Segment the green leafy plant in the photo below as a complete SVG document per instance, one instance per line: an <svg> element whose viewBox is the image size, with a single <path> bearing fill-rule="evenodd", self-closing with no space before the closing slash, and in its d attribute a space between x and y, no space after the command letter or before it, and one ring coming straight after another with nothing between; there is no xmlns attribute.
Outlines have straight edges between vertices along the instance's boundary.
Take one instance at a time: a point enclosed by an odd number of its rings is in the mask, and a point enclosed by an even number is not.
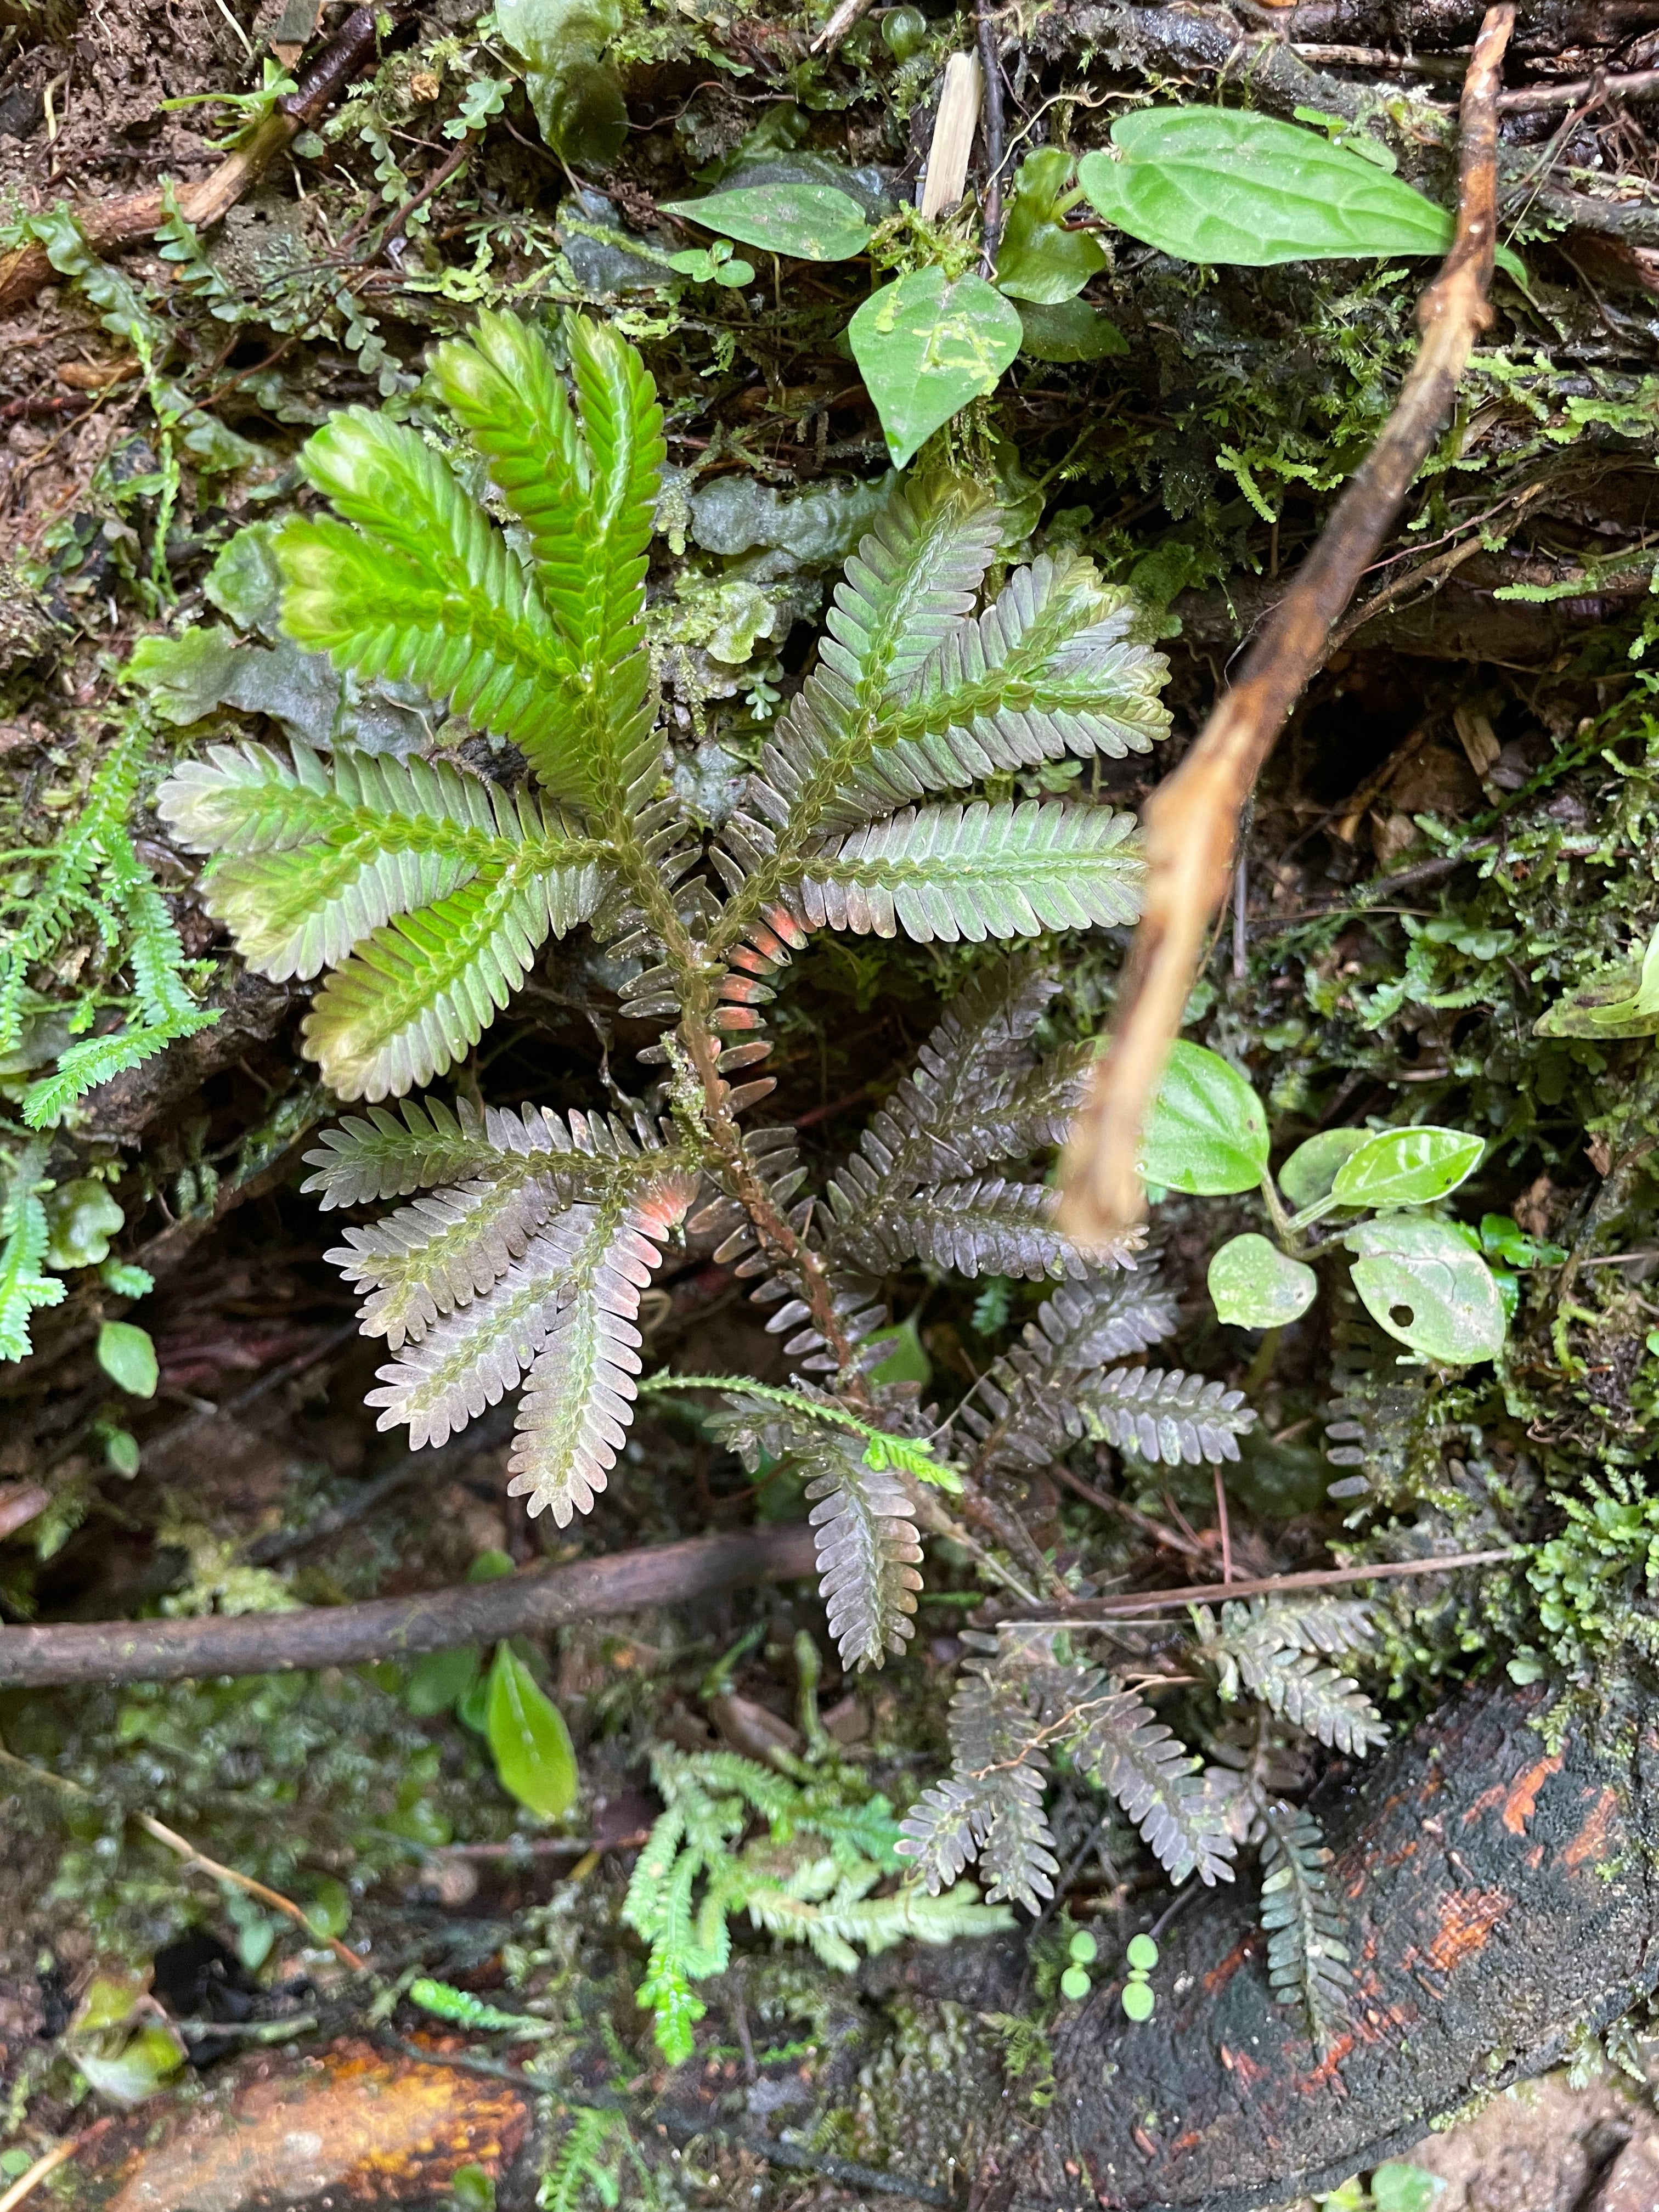
<svg viewBox="0 0 1659 2212"><path fill-rule="evenodd" d="M1502 1290L1483 1255L1481 1234L1420 1212L1451 1194L1480 1164L1486 1146L1469 1133L1428 1126L1322 1132L1294 1151L1273 1178L1265 1113L1252 1088L1230 1064L1207 1048L1182 1041L1175 1045L1143 1146L1142 1172L1149 1185L1207 1197L1259 1189L1277 1243L1249 1231L1221 1245L1209 1264L1209 1291L1220 1319L1247 1328L1276 1328L1298 1317L1314 1300L1318 1279L1304 1257L1330 1249L1309 1235L1327 1217L1344 1216L1334 1240L1352 1255L1352 1280L1364 1304L1383 1330L1420 1356L1455 1365L1495 1358L1504 1341L1507 1317Z"/></svg>
<svg viewBox="0 0 1659 2212"><path fill-rule="evenodd" d="M307 447L306 467L343 519L292 521L276 539L289 634L362 676L396 676L521 750L532 776L509 788L441 762L222 746L174 773L159 803L182 842L214 855L202 888L251 963L272 976L328 975L305 1025L307 1047L338 1095L377 1102L443 1073L467 1051L526 975L542 943L585 922L633 966L627 1011L665 1024L646 1058L668 1070L654 1107L623 1118L418 1100L345 1120L309 1158L325 1206L434 1192L347 1238L332 1255L364 1293L363 1325L395 1354L370 1401L418 1443L441 1441L525 1379L510 1487L563 1526L603 1488L629 1422L640 1367L639 1297L691 1206L756 1287L789 1357L865 1425L862 1450L799 1419L792 1434L821 1492L820 1558L847 1661L870 1664L908 1629L913 1475L868 1462L868 1430L914 1427L914 1401L865 1380L881 1358L879 1279L902 1254L974 1273L1086 1277L1091 1271L1054 1231L1048 1189L995 1170L1056 1139L1079 1075L1077 1054L1045 1069L1028 1042L1050 989L1033 969L990 970L966 993L892 1116L897 1146L872 1139L814 1206L786 1126L745 1130L738 1117L769 1092L763 1012L779 973L818 927L954 942L1131 919L1138 895L1128 817L1074 801L958 799L979 779L1074 756L1146 750L1164 731L1161 658L1134 638L1133 604L1068 553L1018 569L980 614L972 608L1001 532L994 502L959 478L933 478L896 495L838 586L819 664L776 726L744 804L708 850L661 775L641 622L661 416L639 357L615 334L575 320L566 327L576 407L548 341L511 317L483 317L475 340L441 349L434 379L471 437L526 538L527 564L417 435L361 410L336 417Z"/></svg>
<svg viewBox="0 0 1659 2212"><path fill-rule="evenodd" d="M635 1866L623 1916L651 1948L637 2002L653 2014L656 2043L672 2064L691 2055L693 2027L707 2008L692 1984L725 1970L731 1953L730 1920L739 1911L776 1940L805 1943L825 1965L844 1973L855 1968L860 1951L871 1955L907 1939L936 1944L1009 1926L1008 1914L981 1901L972 1882L953 1881L942 1895L907 1886L883 1897L871 1893L903 1868L896 1853L901 1832L886 1797L871 1792L862 1775L835 1759L828 1738L817 1729L806 1759L779 1752L773 1769L726 1752L683 1753L662 1746L653 1753L652 1775L665 1806Z"/></svg>

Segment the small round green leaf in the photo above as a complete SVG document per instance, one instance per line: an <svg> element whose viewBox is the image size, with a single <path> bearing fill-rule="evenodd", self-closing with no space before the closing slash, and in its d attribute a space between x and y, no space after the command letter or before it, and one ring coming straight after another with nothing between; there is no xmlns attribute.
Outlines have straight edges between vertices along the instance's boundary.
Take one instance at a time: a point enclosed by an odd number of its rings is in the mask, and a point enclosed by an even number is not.
<svg viewBox="0 0 1659 2212"><path fill-rule="evenodd" d="M1071 1938L1068 1948L1069 1957L1075 1965L1086 1966L1094 1962L1097 1954L1097 1942L1093 1934L1087 1930L1078 1930Z"/></svg>
<svg viewBox="0 0 1659 2212"><path fill-rule="evenodd" d="M907 4L890 9L883 21L882 29L884 40L896 59L904 61L918 52L926 42L928 33L927 20L920 9Z"/></svg>
<svg viewBox="0 0 1659 2212"><path fill-rule="evenodd" d="M1356 1255L1352 1273L1354 1287L1374 1319L1390 1334L1421 1355L1451 1364L1471 1364L1495 1357L1504 1341L1505 1319L1502 1297L1486 1263L1450 1225L1419 1217L1392 1213L1355 1227L1343 1241Z"/></svg>
<svg viewBox="0 0 1659 2212"><path fill-rule="evenodd" d="M160 1376L154 1342L147 1331L136 1325L117 1321L102 1323L97 1341L96 1354L100 1367L124 1390L137 1397L148 1399L155 1395Z"/></svg>
<svg viewBox="0 0 1659 2212"><path fill-rule="evenodd" d="M100 1264L108 1254L110 1237L124 1226L124 1212L104 1182L89 1177L68 1182L51 1192L43 1201L49 1230L49 1241L45 1256L47 1265L60 1271Z"/></svg>
<svg viewBox="0 0 1659 2212"><path fill-rule="evenodd" d="M1129 1966L1143 1973L1149 1973L1158 1966L1159 1955L1158 1948L1154 1939L1146 1933L1139 1933L1131 1938L1125 1953Z"/></svg>
<svg viewBox="0 0 1659 2212"><path fill-rule="evenodd" d="M1485 1150L1484 1139L1472 1133L1434 1127L1416 1127L1379 1132L1355 1151L1336 1172L1330 1194L1346 1206L1384 1209L1431 1203L1457 1188L1478 1166Z"/></svg>
<svg viewBox="0 0 1659 2212"><path fill-rule="evenodd" d="M1066 1969L1060 1978L1060 1988L1063 1995L1071 2002L1077 2002L1086 1997L1091 1986L1091 1978L1082 1966L1074 1965Z"/></svg>
<svg viewBox="0 0 1659 2212"><path fill-rule="evenodd" d="M936 264L906 274L873 293L852 318L847 331L852 353L881 422L894 467L902 469L928 436L976 398L990 393L1020 349L1023 326L1015 307L980 276L967 274L951 283Z"/></svg>
<svg viewBox="0 0 1659 2212"><path fill-rule="evenodd" d="M1145 1141L1140 1170L1146 1182L1194 1195L1221 1195L1255 1188L1267 1168L1268 1138L1264 1108L1248 1082L1215 1052L1182 1040L1174 1045Z"/></svg>
<svg viewBox="0 0 1659 2212"><path fill-rule="evenodd" d="M1370 2193L1374 2212L1429 2212L1448 2185L1443 2179L1407 2162L1390 2160L1375 2168L1370 2180Z"/></svg>
<svg viewBox="0 0 1659 2212"><path fill-rule="evenodd" d="M846 193L820 183L781 182L710 194L705 198L661 204L663 212L690 220L741 243L794 258L823 263L848 259L866 250L871 228L859 204Z"/></svg>
<svg viewBox="0 0 1659 2212"><path fill-rule="evenodd" d="M131 1432L118 1427L111 1427L102 1431L106 1462L116 1473L129 1480L137 1476L142 1464L141 1447Z"/></svg>
<svg viewBox="0 0 1659 2212"><path fill-rule="evenodd" d="M416 1717L426 1717L453 1710L478 1680L481 1659L475 1646L428 1652L417 1659L410 1669L404 1693L408 1711Z"/></svg>
<svg viewBox="0 0 1659 2212"><path fill-rule="evenodd" d="M1145 1981L1131 1979L1121 1991L1121 2001L1123 2011L1133 2022L1143 2023L1152 2016L1156 2005L1155 1993Z"/></svg>
<svg viewBox="0 0 1659 2212"><path fill-rule="evenodd" d="M1208 1272L1208 1288L1219 1320L1232 1325L1262 1329L1279 1327L1299 1317L1313 1302L1318 1285L1313 1269L1282 1253L1263 1236L1253 1233L1238 1236L1222 1246L1212 1257Z"/></svg>
<svg viewBox="0 0 1659 2212"><path fill-rule="evenodd" d="M1285 1162L1278 1175L1279 1186L1293 1207L1300 1210L1316 1204L1328 1195L1338 1171L1353 1153L1370 1142L1372 1133L1364 1129L1337 1128L1319 1132L1296 1149Z"/></svg>
<svg viewBox="0 0 1659 2212"><path fill-rule="evenodd" d="M522 1804L547 1818L567 1812L577 1796L578 1777L573 1747L564 1719L507 1644L497 1647L489 1680L485 1731L502 1785Z"/></svg>

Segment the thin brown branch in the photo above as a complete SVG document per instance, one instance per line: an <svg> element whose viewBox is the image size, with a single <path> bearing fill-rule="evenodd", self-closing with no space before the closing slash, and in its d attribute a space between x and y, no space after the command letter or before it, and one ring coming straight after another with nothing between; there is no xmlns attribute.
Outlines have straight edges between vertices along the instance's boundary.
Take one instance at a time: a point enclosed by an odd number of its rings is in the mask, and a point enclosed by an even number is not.
<svg viewBox="0 0 1659 2212"><path fill-rule="evenodd" d="M1067 1152L1060 1219L1084 1246L1102 1244L1143 1218L1146 1200L1137 1166L1145 1120L1183 1013L1206 933L1227 889L1242 808L1296 700L1328 651L1331 633L1400 512L1407 490L1450 414L1457 386L1477 336L1487 325L1496 227L1497 92L1516 10L1509 1L1488 9L1464 81L1459 205L1454 242L1444 265L1419 302L1420 348L1389 422L1339 500L1325 529L1189 754L1149 800L1145 821L1148 878L1146 909L1124 975L1111 1042L1097 1068Z"/></svg>
<svg viewBox="0 0 1659 2212"><path fill-rule="evenodd" d="M376 48L380 10L370 5L355 9L297 86L209 176L193 184L177 187L175 203L180 214L198 229L215 224L241 198L272 159L318 118ZM93 252L106 256L154 234L167 215L162 187L93 204L72 210ZM15 312L57 275L42 245L32 244L0 258L0 313ZM409 0L399 0L387 11L394 19L406 12Z"/></svg>
<svg viewBox="0 0 1659 2212"><path fill-rule="evenodd" d="M813 1573L812 1531L804 1525L740 1531L551 1568L530 1568L492 1583L455 1586L424 1595L281 1613L224 1617L0 1627L0 1686L173 1680L312 1668L493 1642L514 1634L543 1632L573 1622L694 1599L753 1583L803 1578Z"/></svg>
<svg viewBox="0 0 1659 2212"><path fill-rule="evenodd" d="M1133 1619L1175 1607L1352 1584L1375 1580L1437 1574L1493 1565L1511 1564L1525 1555L1520 1547L1511 1547L1461 1554L1233 1580L1230 1583L1209 1583L1125 1596L1079 1601L1063 1618L1040 1622L1021 1620L1019 1626L1079 1626L1091 1620Z"/></svg>

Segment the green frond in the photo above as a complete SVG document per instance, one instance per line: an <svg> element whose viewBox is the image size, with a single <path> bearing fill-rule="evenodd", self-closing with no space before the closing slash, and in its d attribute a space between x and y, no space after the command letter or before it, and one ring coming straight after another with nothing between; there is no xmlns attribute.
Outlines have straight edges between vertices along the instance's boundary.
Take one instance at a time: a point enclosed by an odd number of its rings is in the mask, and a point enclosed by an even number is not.
<svg viewBox="0 0 1659 2212"><path fill-rule="evenodd" d="M921 1878L933 1893L957 1878L969 1860L976 1856L993 1881L987 1895L992 1904L1010 1898L1035 1912L1052 1893L1059 1865L1043 1805L1045 1763L1038 1742L1042 1731L1020 1684L997 1663L975 1660L965 1668L952 1698L949 1723L953 1771L942 1783L925 1790L903 1823L898 1853L916 1861Z"/></svg>
<svg viewBox="0 0 1659 2212"><path fill-rule="evenodd" d="M532 1173L521 1177L481 1178L421 1198L373 1226L346 1230L346 1243L324 1254L356 1289L368 1288L359 1314L363 1334L386 1336L390 1350L423 1338L440 1316L471 1304L507 1273L560 1203L560 1193L551 1176Z"/></svg>
<svg viewBox="0 0 1659 2212"><path fill-rule="evenodd" d="M1322 1742L1350 1756L1360 1756L1389 1740L1389 1728L1375 1705L1352 1680L1322 1664L1314 1654L1282 1651L1241 1668L1245 1685L1274 1712Z"/></svg>
<svg viewBox="0 0 1659 2212"><path fill-rule="evenodd" d="M918 1567L922 1557L909 1498L893 1472L872 1468L855 1443L801 1428L794 1445L810 1475L806 1489L827 1622L845 1668L881 1667L889 1650L902 1654L914 1632L915 1594L923 1584Z"/></svg>
<svg viewBox="0 0 1659 2212"><path fill-rule="evenodd" d="M182 843L216 854L204 877L208 908L230 926L245 959L274 980L314 975L395 916L432 905L481 876L544 876L550 884L549 923L561 934L598 903L602 848L522 790L516 797L444 763L406 763L341 747L330 764L295 741L291 768L263 746L211 747L206 760L185 763L163 786L157 805Z"/></svg>
<svg viewBox="0 0 1659 2212"><path fill-rule="evenodd" d="M414 684L476 726L518 744L551 796L568 799L582 797L574 712L579 670L532 583L483 509L462 489L442 459L416 433L366 410L347 410L331 418L305 448L306 471L347 520L292 519L273 542L286 584L283 624L301 645L328 653L340 669Z"/></svg>
<svg viewBox="0 0 1659 2212"><path fill-rule="evenodd" d="M856 830L834 848L803 862L801 879L786 889L806 924L892 937L900 927L919 942L1034 936L1044 930L1128 923L1138 916L1144 866L1129 848L1134 819L1104 808L1036 801L988 803L907 810Z"/></svg>
<svg viewBox="0 0 1659 2212"><path fill-rule="evenodd" d="M40 1140L27 1146L14 1162L0 1219L0 1359L20 1360L31 1352L30 1317L33 1310L59 1304L66 1293L62 1278L43 1273L42 1266L49 1240L49 1226L40 1194L47 1159L47 1143Z"/></svg>
<svg viewBox="0 0 1659 2212"><path fill-rule="evenodd" d="M1118 757L1146 750L1167 732L1170 719L1158 696L1169 674L1166 658L1131 635L1137 610L1129 592L1102 586L1091 562L1067 550L1016 570L994 603L978 617L954 624L921 668L887 724L887 743L872 763L872 775L885 781L896 803L913 794L911 778L925 790L963 786L987 774L1064 756Z"/></svg>
<svg viewBox="0 0 1659 2212"><path fill-rule="evenodd" d="M375 1200L401 1197L418 1188L459 1182L493 1162L497 1148L486 1133L483 1117L468 1098L458 1098L453 1109L430 1097L401 1101L398 1115L377 1105L364 1117L350 1115L320 1133L319 1147L304 1154L305 1164L317 1170L301 1186L303 1192L319 1194L322 1209L355 1206Z"/></svg>
<svg viewBox="0 0 1659 2212"><path fill-rule="evenodd" d="M523 981L550 929L561 934L592 908L599 888L599 870L587 860L568 868L544 869L528 850L504 867L481 873L452 894L374 931L328 978L303 1026L306 1046L331 1089L343 1098L377 1100L403 1092L443 1073L471 1047Z"/></svg>
<svg viewBox="0 0 1659 2212"><path fill-rule="evenodd" d="M1234 1878L1231 1863L1237 1847L1194 1771L1199 1764L1136 1692L1120 1688L1091 1702L1069 1741L1079 1768L1116 1798L1176 1885L1195 1872L1206 1885Z"/></svg>
<svg viewBox="0 0 1659 2212"><path fill-rule="evenodd" d="M31 1084L24 1096L23 1121L31 1129L54 1127L76 1100L119 1074L140 1065L170 1046L215 1024L220 1018L219 1009L193 1008L155 1024L139 1024L116 1033L81 1040L66 1047L58 1056L52 1073Z"/></svg>
<svg viewBox="0 0 1659 2212"><path fill-rule="evenodd" d="M591 521L592 466L553 349L538 330L514 315L482 311L466 338L444 343L432 356L431 380L489 465L492 481L528 537L544 605L579 660L583 657L582 619L594 550Z"/></svg>
<svg viewBox="0 0 1659 2212"><path fill-rule="evenodd" d="M1365 1650L1376 1641L1368 1605L1353 1601L1278 1600L1223 1606L1218 1624L1206 1607L1197 1613L1198 1651L1217 1671L1221 1695L1231 1699L1242 1686L1295 1726L1350 1755L1364 1756L1371 1747L1387 1741L1388 1729L1374 1705L1352 1680L1322 1662L1322 1654Z"/></svg>
<svg viewBox="0 0 1659 2212"><path fill-rule="evenodd" d="M509 1467L508 1494L526 1497L530 1515L548 1509L560 1528L589 1509L605 1483L631 1422L642 1339L635 1324L641 1294L660 1261L662 1243L684 1216L696 1189L696 1176L676 1167L616 1205L591 1209L587 1232L572 1256L559 1310L532 1368L518 1415L518 1431Z"/></svg>

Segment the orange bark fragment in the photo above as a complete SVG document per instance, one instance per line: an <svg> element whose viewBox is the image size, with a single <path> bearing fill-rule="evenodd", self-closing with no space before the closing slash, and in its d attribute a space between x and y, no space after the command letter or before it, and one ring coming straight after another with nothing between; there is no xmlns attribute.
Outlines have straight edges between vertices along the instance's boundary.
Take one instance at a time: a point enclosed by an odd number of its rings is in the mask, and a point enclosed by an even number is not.
<svg viewBox="0 0 1659 2212"><path fill-rule="evenodd" d="M1537 1798L1545 1783L1562 1767L1562 1759L1558 1755L1542 1759L1516 1778L1510 1787L1502 1814L1503 1825L1509 1832L1516 1836L1523 1835L1535 1808Z"/></svg>
<svg viewBox="0 0 1659 2212"><path fill-rule="evenodd" d="M1442 1905L1437 1936L1424 1954L1424 1962L1443 1975L1484 1948L1492 1929L1514 1904L1513 1897L1504 1890L1455 1892L1448 1896Z"/></svg>
<svg viewBox="0 0 1659 2212"><path fill-rule="evenodd" d="M1602 1788L1576 1838L1564 1850L1563 1861L1567 1867L1576 1869L1588 1860L1599 1858L1605 1854L1609 1831L1620 1805L1616 1792L1610 1786Z"/></svg>

